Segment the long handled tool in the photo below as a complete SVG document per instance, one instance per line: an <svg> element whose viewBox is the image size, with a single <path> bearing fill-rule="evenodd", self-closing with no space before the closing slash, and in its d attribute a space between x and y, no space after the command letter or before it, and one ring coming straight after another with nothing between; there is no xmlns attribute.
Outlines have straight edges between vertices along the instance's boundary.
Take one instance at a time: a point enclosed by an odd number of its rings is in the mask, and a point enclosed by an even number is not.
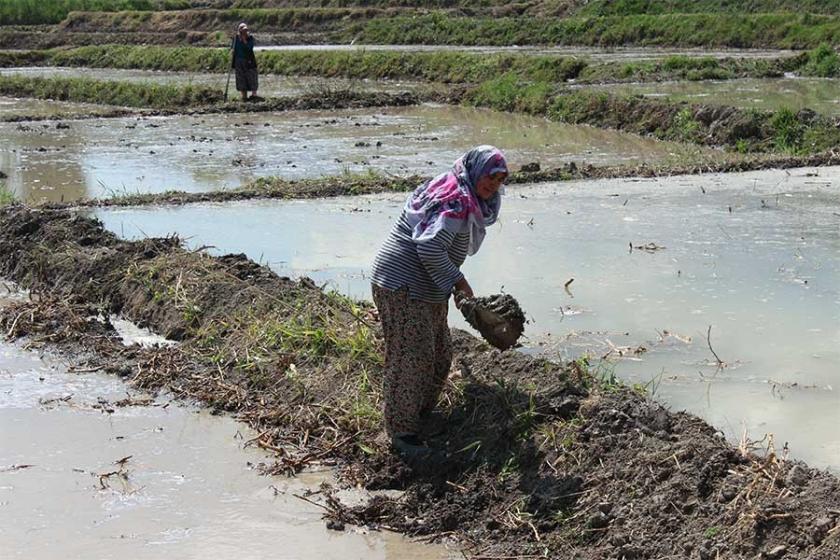
<svg viewBox="0 0 840 560"><path fill-rule="evenodd" d="M233 63L231 62L227 76L227 78L224 96L224 101L227 102L228 100L228 94L231 75L233 68ZM231 45L231 57L233 57L233 52L235 47L235 43L236 37L233 37Z"/></svg>

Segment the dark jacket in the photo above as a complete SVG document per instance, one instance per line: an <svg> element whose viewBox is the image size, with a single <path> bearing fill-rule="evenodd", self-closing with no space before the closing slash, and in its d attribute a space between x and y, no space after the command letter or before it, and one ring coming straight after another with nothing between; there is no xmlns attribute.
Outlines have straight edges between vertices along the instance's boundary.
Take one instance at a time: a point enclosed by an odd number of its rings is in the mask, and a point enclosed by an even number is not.
<svg viewBox="0 0 840 560"><path fill-rule="evenodd" d="M233 40L231 68L236 68L238 59L245 68L250 68L257 69L257 64L254 49L255 42L253 36L250 34L244 43L238 35L236 35Z"/></svg>

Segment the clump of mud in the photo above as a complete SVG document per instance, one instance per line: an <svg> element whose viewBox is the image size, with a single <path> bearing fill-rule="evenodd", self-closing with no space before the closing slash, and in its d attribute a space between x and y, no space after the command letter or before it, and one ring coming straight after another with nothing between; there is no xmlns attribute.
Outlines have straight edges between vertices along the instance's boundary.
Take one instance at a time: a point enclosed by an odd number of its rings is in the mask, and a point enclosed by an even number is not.
<svg viewBox="0 0 840 560"><path fill-rule="evenodd" d="M516 345L524 330L524 326L527 321L526 317L517 300L509 294L495 294L488 296L459 299L459 308L466 321L481 334L484 339L499 350L506 350Z"/></svg>

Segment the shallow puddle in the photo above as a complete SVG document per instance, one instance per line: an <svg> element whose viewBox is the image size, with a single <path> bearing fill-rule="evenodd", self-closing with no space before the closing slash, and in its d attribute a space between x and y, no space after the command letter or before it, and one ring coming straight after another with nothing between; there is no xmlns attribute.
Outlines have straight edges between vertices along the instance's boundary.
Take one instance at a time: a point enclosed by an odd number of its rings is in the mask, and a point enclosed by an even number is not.
<svg viewBox="0 0 840 560"><path fill-rule="evenodd" d="M160 192L168 190L207 191L240 186L262 175L295 179L378 170L402 174L434 174L447 167L467 149L484 142L506 147L513 167L537 160L545 166L559 166L568 161L587 162L601 165L679 160L715 152L590 127L564 125L537 118L462 107L425 105L405 108L357 110L81 120L68 122L0 124L0 169L9 175L8 187L25 201L61 201L142 192Z"/></svg>
<svg viewBox="0 0 840 560"><path fill-rule="evenodd" d="M626 95L641 95L654 98L665 98L676 101L717 105L723 105L764 110L775 110L785 107L796 111L806 108L828 115L840 115L840 80L830 79L795 78L779 78L777 79L746 79L718 81L643 83L604 85L591 87Z"/></svg>
<svg viewBox="0 0 840 560"><path fill-rule="evenodd" d="M609 358L597 366L600 374L644 385L673 408L697 412L736 441L746 428L752 440L775 432L777 448L789 441L792 454L816 466L840 469L840 441L835 434L840 415L840 199L837 195L840 167L638 180L596 181L507 188L501 223L489 232L484 248L463 267L477 293L486 294L503 290L516 296L533 321L526 328L528 351L569 359L585 355ZM110 230L131 238L179 233L193 246L214 246L218 252L243 252L285 274L310 276L345 293L369 299L367 271L376 250L402 206L402 194L315 201L274 201L96 212ZM719 370L709 345L726 365ZM452 325L465 326L453 309Z"/></svg>
<svg viewBox="0 0 840 560"><path fill-rule="evenodd" d="M329 473L310 473L297 479L260 477L252 465L268 458L253 448L243 449L243 442L256 435L236 421L159 399L143 406L119 406L114 403L127 397L128 386L116 378L94 373L71 373L55 358L39 356L13 345L0 343L0 548L3 559L106 558L195 558L209 555L222 558L287 558L319 560L324 558L428 560L454 558L454 552L439 546L422 545L390 533L366 533L360 528L341 533L327 530L318 508L295 497L329 477Z"/></svg>
<svg viewBox="0 0 840 560"><path fill-rule="evenodd" d="M183 85L205 86L225 90L228 75L217 73L175 72L128 69L59 67L39 67L13 67L0 70L0 75L22 75L34 77L86 78L100 80ZM352 80L332 78L328 79L313 77L293 77L262 74L259 78L259 94L265 97L279 97L300 95L306 93L316 93L328 90L346 89L385 91L403 91L415 89L419 84L415 82L397 81L388 81ZM238 95L232 76L229 93L232 100Z"/></svg>
<svg viewBox="0 0 840 560"><path fill-rule="evenodd" d="M748 58L771 59L796 55L798 51L767 49L692 49L641 47L619 47L551 46L473 46L433 45L362 45L335 44L331 45L284 45L257 47L256 51L265 50L294 51L304 50L313 51L351 51L355 52L374 51L441 52L466 52L482 54L500 53L547 54L585 58L600 62L661 59L673 56L685 56L695 58Z"/></svg>

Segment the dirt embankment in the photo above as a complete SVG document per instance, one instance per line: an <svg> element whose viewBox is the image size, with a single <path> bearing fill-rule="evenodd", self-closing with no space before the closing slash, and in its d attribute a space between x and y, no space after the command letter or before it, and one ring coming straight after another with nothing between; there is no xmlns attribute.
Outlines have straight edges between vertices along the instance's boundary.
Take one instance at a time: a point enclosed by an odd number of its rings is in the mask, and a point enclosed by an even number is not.
<svg viewBox="0 0 840 560"><path fill-rule="evenodd" d="M222 102L222 92L208 88L199 89L170 87L161 89L161 96L155 96L155 91L139 86L119 88L116 93L103 87L109 83L119 85L120 82L88 81L89 88L75 87L71 84L49 84L53 89L37 89L38 83L8 84L0 80L0 92L17 96L79 102L97 102L108 105L138 105L138 109L127 109L116 106L104 111L60 113L36 116L19 114L0 116L0 122L21 122L28 121L84 119L163 116L232 113L254 113L315 110L331 110L378 107L400 107L418 104L437 97L409 92L372 92L349 90L334 90L246 102L236 101ZM121 99L120 94L130 94L131 90L141 92L142 96L127 100ZM159 106L163 108L152 109L147 107ZM39 80L43 83L50 80Z"/></svg>
<svg viewBox="0 0 840 560"><path fill-rule="evenodd" d="M809 109L794 111L784 108L774 111L762 111L723 105L702 104L651 99L640 95L622 95L563 87L535 87L509 75L485 82L463 93L462 102L493 109L541 115L555 121L615 129L665 140L720 147L741 152L769 152L803 154L816 153L840 146L840 131L837 118L819 114Z"/></svg>
<svg viewBox="0 0 840 560"><path fill-rule="evenodd" d="M368 305L323 292L306 279L295 283L238 255L215 257L182 248L177 238L123 242L91 220L62 211L38 211L16 206L0 210L0 273L34 291L34 302L0 310L0 328L12 338L29 336L28 345L54 344L99 366L150 390L165 388L251 422L261 435L250 442L277 454L269 472L290 472L313 462L339 462L342 481L405 491L400 498L377 498L363 507L346 508L327 492L328 515L335 529L348 522L384 526L414 535L457 538L473 558L618 558L835 560L840 552L840 480L785 457L785 451L744 441L739 449L726 442L714 429L692 415L670 412L631 390L592 379L582 361L562 366L514 352L492 351L472 337L455 332L456 366L437 411L426 421L426 434L433 446L451 454L446 461L412 470L387 454L379 433L380 338L377 323ZM122 348L106 318L108 312L120 313L182 342L173 349Z"/></svg>

